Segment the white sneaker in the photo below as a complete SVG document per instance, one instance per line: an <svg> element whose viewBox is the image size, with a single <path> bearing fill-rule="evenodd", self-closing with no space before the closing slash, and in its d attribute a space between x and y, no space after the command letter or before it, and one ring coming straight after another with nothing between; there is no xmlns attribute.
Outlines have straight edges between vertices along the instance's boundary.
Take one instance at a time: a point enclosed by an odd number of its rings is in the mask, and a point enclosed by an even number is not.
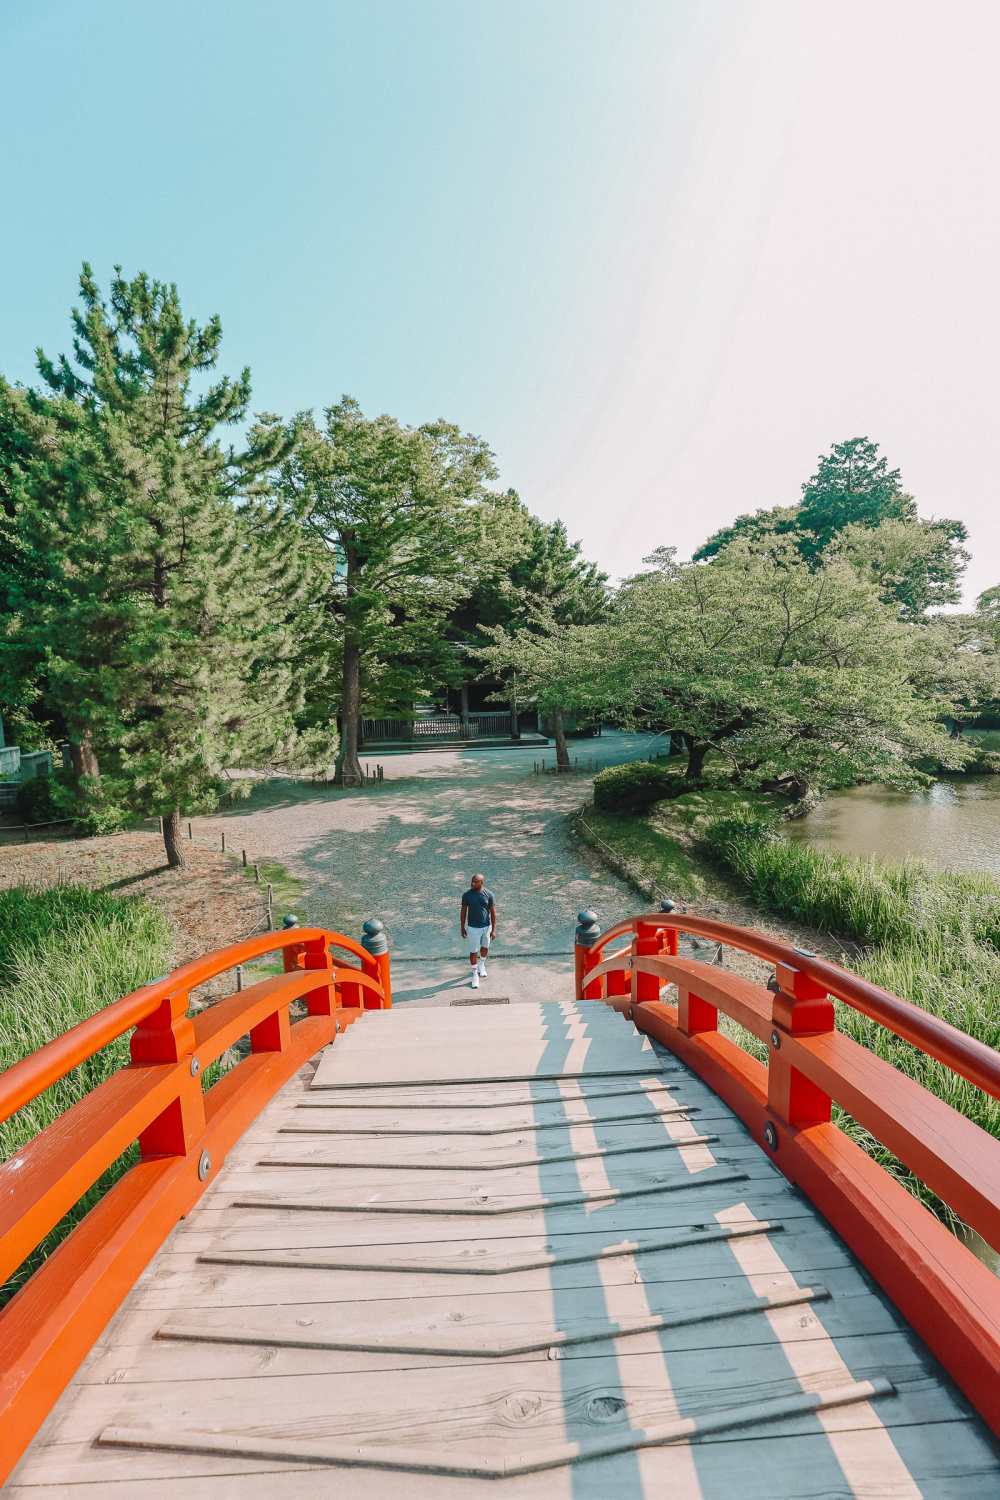
<svg viewBox="0 0 1000 1500"><path fill-rule="evenodd" d="M478 974L482 977L486 977L487 971L485 960L480 959L478 965Z"/></svg>
<svg viewBox="0 0 1000 1500"><path fill-rule="evenodd" d="M478 971L474 969L471 976L470 987L473 989L479 989L479 976Z"/></svg>

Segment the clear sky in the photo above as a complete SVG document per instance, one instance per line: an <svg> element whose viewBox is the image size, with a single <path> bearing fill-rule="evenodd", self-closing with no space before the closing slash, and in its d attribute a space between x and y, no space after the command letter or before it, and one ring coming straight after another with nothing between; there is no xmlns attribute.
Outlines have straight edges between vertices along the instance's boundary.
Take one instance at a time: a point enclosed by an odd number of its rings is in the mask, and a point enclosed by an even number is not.
<svg viewBox="0 0 1000 1500"><path fill-rule="evenodd" d="M961 517L972 531L969 596L1000 580L998 353L1000 341L999 7L991 0L374 0L90 0L8 0L0 8L4 228L0 236L0 368L10 378L31 379L34 347L68 348L68 312L84 257L105 281L114 262L178 283L192 315L222 315L226 368L252 367L257 409L319 408L346 391L411 423L442 415L489 438L503 478L543 517L559 515L613 575L633 570L655 545L674 544L683 555L741 510L791 501L832 442L866 432L879 442L926 514Z"/></svg>

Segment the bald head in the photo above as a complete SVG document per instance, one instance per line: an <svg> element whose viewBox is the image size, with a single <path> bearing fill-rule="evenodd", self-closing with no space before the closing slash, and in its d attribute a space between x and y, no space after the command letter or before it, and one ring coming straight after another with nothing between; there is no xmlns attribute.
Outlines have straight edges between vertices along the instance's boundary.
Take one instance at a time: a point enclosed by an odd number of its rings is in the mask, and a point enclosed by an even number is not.
<svg viewBox="0 0 1000 1500"><path fill-rule="evenodd" d="M481 889L485 883L485 875L480 872L474 874L471 878L471 888L477 890Z"/></svg>

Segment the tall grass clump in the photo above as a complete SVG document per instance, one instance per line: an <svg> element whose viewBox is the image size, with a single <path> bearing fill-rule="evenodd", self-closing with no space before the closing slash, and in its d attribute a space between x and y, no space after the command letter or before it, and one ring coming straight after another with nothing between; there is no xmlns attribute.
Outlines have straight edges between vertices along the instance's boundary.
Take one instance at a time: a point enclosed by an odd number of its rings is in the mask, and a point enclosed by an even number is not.
<svg viewBox="0 0 1000 1500"><path fill-rule="evenodd" d="M937 871L916 859L897 863L852 858L786 842L771 821L738 815L714 820L702 834L707 853L736 877L761 907L858 942L864 950L852 966L867 980L905 998L993 1048L1000 1051L1000 883L988 876ZM995 1136L1000 1137L1000 1103L865 1016L838 1002L837 1026ZM953 1219L951 1212L855 1121L841 1112L837 1122L943 1218Z"/></svg>
<svg viewBox="0 0 1000 1500"><path fill-rule="evenodd" d="M123 899L72 885L46 890L19 889L0 891L0 1069L5 1069L114 1000L149 981L170 967L172 940L169 924L161 912L141 900ZM8 1157L129 1060L128 1035L109 1045L0 1125L0 1159ZM129 1163L128 1156L109 1171L4 1290L8 1297Z"/></svg>

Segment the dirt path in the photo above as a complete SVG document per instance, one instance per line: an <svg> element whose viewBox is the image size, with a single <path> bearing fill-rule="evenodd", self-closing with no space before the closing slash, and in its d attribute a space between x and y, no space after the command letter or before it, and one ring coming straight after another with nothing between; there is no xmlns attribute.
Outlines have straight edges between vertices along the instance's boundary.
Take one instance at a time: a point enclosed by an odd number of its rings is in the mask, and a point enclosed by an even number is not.
<svg viewBox="0 0 1000 1500"><path fill-rule="evenodd" d="M571 836L566 817L589 795L590 777L533 775L531 750L426 752L383 758L386 781L361 791L345 792L329 787L275 780L257 784L249 801L220 817L195 820L195 836L214 837L225 827L228 845L280 859L305 885L299 917L357 935L365 918L377 916L385 922L396 967L396 994L401 998L446 999L468 980L458 927L460 897L474 871L482 868L497 899L500 916L495 964L483 993L514 998L542 986L541 998L560 998L566 991L577 911L590 906L609 924L634 906L634 892ZM586 747L603 761L632 758L647 741L633 736L608 735Z"/></svg>

